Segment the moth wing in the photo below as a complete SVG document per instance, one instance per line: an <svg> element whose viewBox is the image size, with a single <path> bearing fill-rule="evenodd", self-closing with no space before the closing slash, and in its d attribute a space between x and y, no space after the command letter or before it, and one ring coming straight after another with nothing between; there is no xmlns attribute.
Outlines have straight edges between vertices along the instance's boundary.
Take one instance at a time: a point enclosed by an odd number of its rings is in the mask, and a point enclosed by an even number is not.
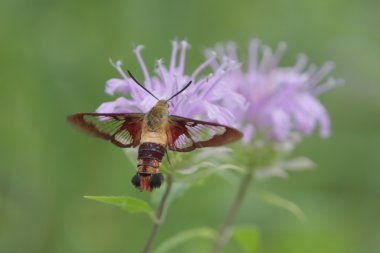
<svg viewBox="0 0 380 253"><path fill-rule="evenodd" d="M109 140L114 144L118 146L123 148L136 147L140 142L144 114L138 113L115 114L99 113L80 113L68 116L68 121L82 130L87 133L104 139Z"/></svg>
<svg viewBox="0 0 380 253"><path fill-rule="evenodd" d="M169 123L165 133L167 133L169 149L174 151L185 152L191 151L197 148L211 147L225 145L233 142L241 138L242 134L239 130L220 124L202 121L171 115L169 118Z"/></svg>

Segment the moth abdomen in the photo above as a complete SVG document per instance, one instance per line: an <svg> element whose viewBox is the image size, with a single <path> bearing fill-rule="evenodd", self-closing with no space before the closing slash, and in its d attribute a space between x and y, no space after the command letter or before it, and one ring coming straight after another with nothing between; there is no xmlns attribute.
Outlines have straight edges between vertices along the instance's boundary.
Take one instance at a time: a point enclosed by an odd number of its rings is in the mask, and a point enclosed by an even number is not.
<svg viewBox="0 0 380 253"><path fill-rule="evenodd" d="M138 155L138 159L145 160L147 159L152 160L156 160L160 162L161 162L166 150L165 146L161 144L153 143L142 143L139 148Z"/></svg>
<svg viewBox="0 0 380 253"><path fill-rule="evenodd" d="M135 186L140 188L141 191L152 191L153 188L159 188L163 180L163 176L159 173L158 174L158 169L161 163L163 157L165 153L166 149L164 145L155 143L142 143L139 148L138 154L137 167L137 173L132 180L132 182Z"/></svg>

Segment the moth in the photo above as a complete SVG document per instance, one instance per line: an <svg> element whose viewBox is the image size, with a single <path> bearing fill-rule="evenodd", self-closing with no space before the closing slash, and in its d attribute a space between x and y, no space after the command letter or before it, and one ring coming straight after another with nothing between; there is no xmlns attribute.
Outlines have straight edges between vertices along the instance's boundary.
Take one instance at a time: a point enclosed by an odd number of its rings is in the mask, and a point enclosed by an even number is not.
<svg viewBox="0 0 380 253"><path fill-rule="evenodd" d="M68 121L86 132L90 134L110 141L117 146L123 148L134 148L138 146L137 169L136 175L133 176L131 181L134 186L142 191L151 191L155 188L160 187L164 179L163 175L159 172L159 168L164 155L168 149L172 151L183 152L188 152L198 148L213 147L231 143L241 138L242 134L239 130L220 124L192 119L182 117L173 115L169 115L169 101L189 87L192 82L187 83L183 88L167 100L159 99L136 80L129 70L128 75L142 88L159 101L145 114L143 113L79 113L68 116Z"/></svg>

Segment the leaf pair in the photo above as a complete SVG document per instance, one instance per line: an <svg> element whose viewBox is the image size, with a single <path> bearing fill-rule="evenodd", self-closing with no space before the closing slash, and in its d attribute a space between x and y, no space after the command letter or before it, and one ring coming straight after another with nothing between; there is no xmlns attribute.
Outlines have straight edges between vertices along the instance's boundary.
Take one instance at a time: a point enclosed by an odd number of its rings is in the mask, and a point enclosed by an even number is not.
<svg viewBox="0 0 380 253"><path fill-rule="evenodd" d="M144 213L148 215L153 221L154 223L158 222L152 208L147 202L137 198L125 196L83 196L87 199L93 200L111 205L117 206L121 208L125 211L131 213Z"/></svg>

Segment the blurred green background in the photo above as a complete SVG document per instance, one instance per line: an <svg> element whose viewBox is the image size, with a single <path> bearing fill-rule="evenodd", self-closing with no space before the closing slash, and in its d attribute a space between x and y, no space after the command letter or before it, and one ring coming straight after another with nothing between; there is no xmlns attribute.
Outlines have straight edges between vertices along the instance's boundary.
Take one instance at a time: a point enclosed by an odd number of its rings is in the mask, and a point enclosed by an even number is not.
<svg viewBox="0 0 380 253"><path fill-rule="evenodd" d="M118 209L83 199L82 195L129 195L149 199L149 194L137 192L129 182L135 169L129 165L122 151L107 142L82 135L66 123L65 116L75 112L92 111L102 102L112 100L104 92L105 81L118 75L108 62L108 58L121 59L132 69L137 70L138 66L132 52L133 45L146 44L143 54L152 74L155 59L161 58L168 59L171 48L169 40L187 38L193 47L187 58L187 70L191 70L203 60L202 50L220 41L236 40L243 54L249 39L255 37L274 47L282 40L290 45L282 63L292 64L299 52L307 53L311 62L321 65L325 60L336 61L337 67L333 76L345 78L346 85L323 95L322 99L329 111L332 119L332 138L323 141L316 137L308 138L296 149L296 154L307 155L319 165L316 171L304 173L293 173L288 180L275 179L257 184L253 187L268 189L298 203L308 217L307 222L302 223L289 213L256 200L253 193L249 194L239 214L236 224L254 224L261 230L261 253L380 252L380 90L379 77L380 55L380 2L335 0L311 1L290 0L248 1L183 1L74 1L2 0L0 4L0 172L0 252L52 252L56 253L139 252L151 226L150 220L143 215L128 215ZM202 226L219 227L236 189L215 175L204 184L193 188L169 210L167 220L159 234L158 243L183 230ZM210 243L203 240L196 240L182 246L176 252L205 252ZM240 252L232 242L224 252Z"/></svg>

